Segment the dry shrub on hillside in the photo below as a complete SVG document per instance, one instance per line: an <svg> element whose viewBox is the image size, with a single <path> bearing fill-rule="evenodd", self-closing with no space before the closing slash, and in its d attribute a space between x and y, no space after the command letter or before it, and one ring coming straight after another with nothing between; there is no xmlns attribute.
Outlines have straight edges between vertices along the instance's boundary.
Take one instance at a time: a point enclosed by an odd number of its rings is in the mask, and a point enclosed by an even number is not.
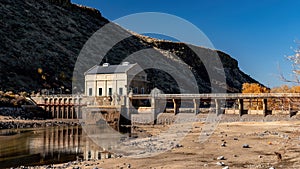
<svg viewBox="0 0 300 169"><path fill-rule="evenodd" d="M10 91L6 92L0 91L0 106L9 107L20 107L22 105L26 104L26 96L28 96L29 95L25 92L22 92L18 94L16 94Z"/></svg>

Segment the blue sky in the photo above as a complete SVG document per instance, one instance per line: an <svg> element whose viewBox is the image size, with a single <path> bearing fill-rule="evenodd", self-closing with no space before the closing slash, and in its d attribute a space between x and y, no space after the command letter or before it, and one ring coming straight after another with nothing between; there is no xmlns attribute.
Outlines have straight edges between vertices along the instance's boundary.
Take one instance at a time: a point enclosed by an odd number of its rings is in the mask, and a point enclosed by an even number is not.
<svg viewBox="0 0 300 169"><path fill-rule="evenodd" d="M142 12L161 12L171 14L185 19L195 25L204 32L216 48L229 54L234 58L238 60L240 69L265 85L272 87L284 84L277 76L279 75L278 64L283 73L290 78L291 70L291 63L285 59L285 55L290 55L294 53L291 47L297 47L293 40L300 39L300 1L296 0L212 0L191 0L187 1L165 0L153 0L149 1L133 0L71 0L75 3L99 9L103 16L110 20L114 20L127 15Z"/></svg>

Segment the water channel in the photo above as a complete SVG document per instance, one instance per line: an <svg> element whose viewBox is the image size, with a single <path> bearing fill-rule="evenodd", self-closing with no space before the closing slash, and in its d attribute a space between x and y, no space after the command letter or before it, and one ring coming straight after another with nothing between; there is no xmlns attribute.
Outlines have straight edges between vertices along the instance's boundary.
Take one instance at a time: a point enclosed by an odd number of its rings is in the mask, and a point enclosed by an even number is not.
<svg viewBox="0 0 300 169"><path fill-rule="evenodd" d="M81 159L96 159L109 158L113 155L107 151L93 143L85 133L83 129L79 126L59 126L55 127L51 127L28 129L14 129L0 130L0 168L5 168L21 166L36 165L47 165L51 164L67 162L76 160Z"/></svg>

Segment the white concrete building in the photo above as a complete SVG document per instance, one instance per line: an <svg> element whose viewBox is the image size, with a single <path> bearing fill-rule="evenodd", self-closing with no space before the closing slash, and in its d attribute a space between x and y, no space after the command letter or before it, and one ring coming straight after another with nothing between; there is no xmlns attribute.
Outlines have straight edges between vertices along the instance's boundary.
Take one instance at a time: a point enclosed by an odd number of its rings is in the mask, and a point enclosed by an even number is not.
<svg viewBox="0 0 300 169"><path fill-rule="evenodd" d="M105 63L102 65L96 65L92 67L92 68L85 72L85 96L110 96L114 94L123 95L127 95L131 89L133 93L140 94L148 93L148 88L147 75L143 70L137 63L131 64L128 62L124 62L119 65L110 65L109 63Z"/></svg>

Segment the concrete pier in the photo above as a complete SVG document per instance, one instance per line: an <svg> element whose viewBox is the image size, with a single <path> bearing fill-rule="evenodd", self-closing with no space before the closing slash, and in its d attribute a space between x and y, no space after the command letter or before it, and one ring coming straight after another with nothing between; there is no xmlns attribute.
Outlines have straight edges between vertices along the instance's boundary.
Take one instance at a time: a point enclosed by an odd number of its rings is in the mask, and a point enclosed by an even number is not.
<svg viewBox="0 0 300 169"><path fill-rule="evenodd" d="M244 107L243 99L238 99L238 103L239 115L242 116L243 115Z"/></svg>
<svg viewBox="0 0 300 169"><path fill-rule="evenodd" d="M221 101L219 99L215 99L215 110L217 115L220 115L221 113Z"/></svg>
<svg viewBox="0 0 300 169"><path fill-rule="evenodd" d="M200 101L199 99L193 99L194 107L194 113L197 114L199 113L199 109Z"/></svg>
<svg viewBox="0 0 300 169"><path fill-rule="evenodd" d="M267 99L262 99L263 101L263 115L266 116L267 116L268 107L268 103Z"/></svg>
<svg viewBox="0 0 300 169"><path fill-rule="evenodd" d="M179 100L175 99L172 99L174 107L173 105L174 108L173 111L175 115L179 113L179 106L180 108L179 104Z"/></svg>

